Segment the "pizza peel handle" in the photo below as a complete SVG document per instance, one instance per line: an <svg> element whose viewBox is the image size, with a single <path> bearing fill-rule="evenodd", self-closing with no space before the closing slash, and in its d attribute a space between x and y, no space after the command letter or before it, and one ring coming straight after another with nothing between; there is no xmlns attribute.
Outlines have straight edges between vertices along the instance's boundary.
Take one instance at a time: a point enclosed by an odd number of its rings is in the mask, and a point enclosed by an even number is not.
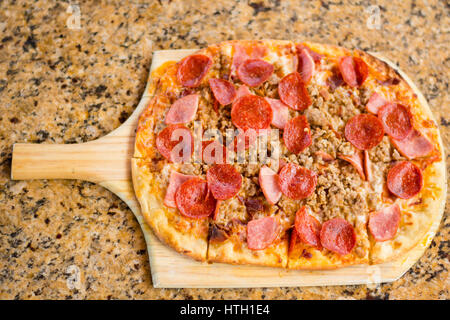
<svg viewBox="0 0 450 320"><path fill-rule="evenodd" d="M21 143L15 144L13 148L11 178L15 180L42 179L77 179L95 182L100 182L106 179L119 179L123 177L125 169L124 159L118 155L116 146L107 145L109 149L105 155L99 143L101 140L93 143L86 143L70 145L46 144L31 144Z"/></svg>
<svg viewBox="0 0 450 320"><path fill-rule="evenodd" d="M138 118L148 101L148 96L144 95L135 111L121 126L103 137L89 142L77 144L45 144L17 143L13 145L11 179L16 180L39 179L78 179L103 184L113 181L131 181L130 163L133 155L135 131Z"/></svg>
<svg viewBox="0 0 450 320"><path fill-rule="evenodd" d="M97 140L85 143L64 145L58 144L40 144L18 143L13 146L11 178L14 180L25 179L77 179L100 183L104 181L130 179L130 160L132 156L133 148L132 144L133 140L130 130L126 130L129 126L124 123L124 126Z"/></svg>

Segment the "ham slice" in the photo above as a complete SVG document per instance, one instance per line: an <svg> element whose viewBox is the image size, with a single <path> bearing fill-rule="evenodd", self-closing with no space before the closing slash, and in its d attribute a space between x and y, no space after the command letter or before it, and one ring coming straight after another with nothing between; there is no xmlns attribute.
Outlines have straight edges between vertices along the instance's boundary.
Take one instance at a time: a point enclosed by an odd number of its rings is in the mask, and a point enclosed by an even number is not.
<svg viewBox="0 0 450 320"><path fill-rule="evenodd" d="M369 152L366 150L364 150L364 168L365 176L367 181L371 181L372 179L372 170L371 166L372 166L369 156Z"/></svg>
<svg viewBox="0 0 450 320"><path fill-rule="evenodd" d="M331 162L335 160L331 155L323 151L319 150L320 151L315 152L315 155L321 158L323 160L321 161L327 162Z"/></svg>
<svg viewBox="0 0 450 320"><path fill-rule="evenodd" d="M413 159L426 156L430 154L433 150L433 145L422 133L417 130L413 129L413 131L404 139L398 140L391 138L391 140L398 151L404 156L409 159Z"/></svg>
<svg viewBox="0 0 450 320"><path fill-rule="evenodd" d="M268 216L263 218L251 220L247 225L247 244L249 249L254 250L261 250L266 248L272 244L278 236L280 225L276 219L272 216Z"/></svg>
<svg viewBox="0 0 450 320"><path fill-rule="evenodd" d="M194 120L198 108L199 98L199 94L190 94L179 99L173 103L166 115L165 124L181 124L189 122Z"/></svg>
<svg viewBox="0 0 450 320"><path fill-rule="evenodd" d="M401 218L401 214L399 206L395 204L388 207L386 207L376 212L371 213L369 217L369 221L368 226L370 232L376 241L385 241L390 240L394 238L397 232L400 222Z"/></svg>
<svg viewBox="0 0 450 320"><path fill-rule="evenodd" d="M250 54L248 54L245 48L237 44L233 46L234 50L231 68L231 74L235 74L235 73L237 69L242 63L243 62L248 59L260 59L266 55L267 49L265 46L261 46L257 45L252 47L252 50Z"/></svg>
<svg viewBox="0 0 450 320"><path fill-rule="evenodd" d="M300 52L299 57L298 72L300 73L302 80L306 83L308 83L311 79L315 70L315 63L313 59L309 53L307 49L302 49Z"/></svg>
<svg viewBox="0 0 450 320"><path fill-rule="evenodd" d="M278 174L280 171L287 163L284 159L280 159L279 161Z"/></svg>
<svg viewBox="0 0 450 320"><path fill-rule="evenodd" d="M311 210L308 206L304 206L298 210L296 214L295 221L295 229L301 241L307 244L315 247L319 249L321 245L320 240L320 235L321 223L311 214Z"/></svg>
<svg viewBox="0 0 450 320"><path fill-rule="evenodd" d="M273 113L273 118L271 124L280 129L284 129L289 117L289 110L288 106L284 104L284 103L277 99L265 98L268 103L269 103Z"/></svg>
<svg viewBox="0 0 450 320"><path fill-rule="evenodd" d="M311 49L307 46L303 44L297 44L296 46L296 50L299 54L303 49L306 49L307 50L309 54L312 58L315 63L320 63L321 59L322 59L322 55Z"/></svg>
<svg viewBox="0 0 450 320"><path fill-rule="evenodd" d="M248 56L244 48L238 45L234 45L234 50L231 68L231 73L233 74L237 69L241 63L248 59Z"/></svg>
<svg viewBox="0 0 450 320"><path fill-rule="evenodd" d="M374 92L369 99L368 103L366 105L366 110L371 113L374 114L378 114L379 109L388 102L383 98L383 96L375 92Z"/></svg>
<svg viewBox="0 0 450 320"><path fill-rule="evenodd" d="M366 179L363 166L363 152L358 150L357 152L351 155L338 155L338 159L339 158L348 162L353 165L353 166L356 170L360 176L362 180L366 180Z"/></svg>
<svg viewBox="0 0 450 320"><path fill-rule="evenodd" d="M250 95L252 94L248 87L245 85L241 85L238 89L236 93L236 95L235 100L236 100L241 97L246 95Z"/></svg>
<svg viewBox="0 0 450 320"><path fill-rule="evenodd" d="M175 195L176 192L179 187L180 186L185 182L190 179L195 177L196 176L182 174L175 171L171 171L170 177L169 179L169 183L164 200L164 205L168 206L166 207L176 208Z"/></svg>
<svg viewBox="0 0 450 320"><path fill-rule="evenodd" d="M217 220L218 215L220 211L220 207L222 200L217 200L216 203L216 207L213 215L213 219L214 221Z"/></svg>
<svg viewBox="0 0 450 320"><path fill-rule="evenodd" d="M259 183L264 194L267 200L270 204L274 204L278 202L282 195L281 190L279 185L279 181L278 174L268 167L264 166L260 168L259 177Z"/></svg>
<svg viewBox="0 0 450 320"><path fill-rule="evenodd" d="M358 86L357 75L353 58L354 57L348 56L341 58L339 62L339 69L342 77L345 82L346 83L351 87L356 87Z"/></svg>

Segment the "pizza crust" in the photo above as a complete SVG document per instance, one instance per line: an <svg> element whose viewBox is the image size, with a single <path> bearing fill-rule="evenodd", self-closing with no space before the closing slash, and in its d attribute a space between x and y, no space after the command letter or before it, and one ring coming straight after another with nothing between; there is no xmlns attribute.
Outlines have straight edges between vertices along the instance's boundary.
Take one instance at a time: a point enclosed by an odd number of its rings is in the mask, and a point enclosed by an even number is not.
<svg viewBox="0 0 450 320"><path fill-rule="evenodd" d="M218 262L234 264L247 264L276 267L287 267L287 255L288 243L287 239L284 239L279 242L272 245L267 249L263 250L249 250L245 244L237 245L235 241L230 240L224 241L226 242L216 244L212 243L209 244L208 257L208 262Z"/></svg>
<svg viewBox="0 0 450 320"><path fill-rule="evenodd" d="M140 159L132 159L132 172L133 184L136 196L140 204L142 213L146 221L159 239L177 251L200 261L206 261L208 242L207 238L209 225L207 219L201 220L190 219L180 215L176 209L167 208L163 203L165 193L164 189L158 186L158 183L153 176L144 160ZM183 231L179 226L190 226Z"/></svg>

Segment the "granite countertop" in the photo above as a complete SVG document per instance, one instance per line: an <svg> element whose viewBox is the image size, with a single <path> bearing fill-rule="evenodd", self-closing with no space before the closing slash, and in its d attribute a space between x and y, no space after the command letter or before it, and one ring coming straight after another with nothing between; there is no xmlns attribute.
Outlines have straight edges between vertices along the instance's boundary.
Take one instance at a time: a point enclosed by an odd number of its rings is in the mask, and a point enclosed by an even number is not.
<svg viewBox="0 0 450 320"><path fill-rule="evenodd" d="M88 182L61 180L10 181L12 144L16 142L75 143L93 140L104 135L119 126L133 112L143 92L154 50L203 47L226 39L304 39L379 52L398 64L417 84L427 98L440 127L447 150L450 142L449 66L449 9L443 1L378 1L378 6L370 6L369 0L345 5L343 1L193 1L156 1L147 5L139 0L95 3L80 1L79 6L70 6L68 1L0 1L0 299L37 299L41 298L74 299L114 299L118 298L155 299L244 299L379 298L399 299L414 298L449 299L449 238L450 228L449 203L436 237L422 258L400 279L392 283L369 286L361 285L330 287L250 289L156 289L152 287L147 253L143 235L132 213L118 197L101 187Z"/></svg>

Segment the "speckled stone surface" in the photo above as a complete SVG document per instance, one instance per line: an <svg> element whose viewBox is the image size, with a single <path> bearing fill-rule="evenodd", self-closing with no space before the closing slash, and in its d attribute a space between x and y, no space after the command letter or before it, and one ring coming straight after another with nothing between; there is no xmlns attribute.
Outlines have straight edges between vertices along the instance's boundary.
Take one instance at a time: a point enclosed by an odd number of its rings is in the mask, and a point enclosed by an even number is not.
<svg viewBox="0 0 450 320"><path fill-rule="evenodd" d="M251 289L156 289L152 287L150 271L144 238L132 213L120 199L101 187L87 182L62 180L10 181L12 144L16 142L76 143L92 140L105 135L125 121L135 108L144 89L153 50L175 48L194 48L229 39L305 39L379 52L397 63L417 84L428 100L441 130L447 150L450 141L449 64L449 8L444 1L378 1L378 7L371 7L374 1L359 1L352 5L344 1L173 1L156 1L149 4L139 1L79 1L79 7L69 7L69 1L0 1L0 299L38 299L43 298L66 299L242 299L313 299L317 298L342 299L386 298L393 299L449 299L449 240L450 228L449 203L437 236L423 257L400 279L393 283L371 286ZM76 13L80 11L80 25L77 29Z"/></svg>

